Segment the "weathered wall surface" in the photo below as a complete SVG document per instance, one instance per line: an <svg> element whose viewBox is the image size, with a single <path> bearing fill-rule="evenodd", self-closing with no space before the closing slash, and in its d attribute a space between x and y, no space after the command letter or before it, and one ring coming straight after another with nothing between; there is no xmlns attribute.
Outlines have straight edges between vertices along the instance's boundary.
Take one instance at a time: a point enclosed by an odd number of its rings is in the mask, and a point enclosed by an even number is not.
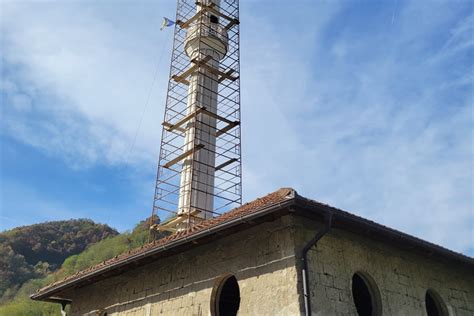
<svg viewBox="0 0 474 316"><path fill-rule="evenodd" d="M296 216L290 215L234 234L170 257L160 259L153 263L76 290L65 297L73 298L72 315L95 315L100 309L110 315L148 316L153 315L210 315L211 292L217 278L228 273L234 274L238 281L241 298L239 315L301 315L303 308L301 277L296 267L301 262L297 256L306 242L312 238L317 230L322 228L322 224ZM332 229L309 253L311 301L314 315L357 315L352 296L351 281L353 274L360 271L371 276L380 290L383 315L425 315L425 294L428 289L433 289L439 294L447 306L450 315L474 315L474 273L453 263L439 262L426 257L338 229Z"/></svg>
<svg viewBox="0 0 474 316"><path fill-rule="evenodd" d="M351 288L352 275L359 270L370 275L376 283L380 292L382 301L383 315L426 315L425 306L425 294L428 289L433 289L438 293L446 304L450 315L474 315L474 273L454 264L441 263L397 248L343 231L333 229L318 242L317 247L310 250L309 255L312 311L314 315L357 315L353 300ZM322 229L322 224L298 218L296 232L297 249L301 249L303 244L313 237L317 229Z"/></svg>
<svg viewBox="0 0 474 316"><path fill-rule="evenodd" d="M76 290L69 294L73 299L71 315L96 315L97 310L105 310L110 315L144 316L153 315L209 315L211 294L216 278L228 273L234 274L238 281L241 297L239 315L300 315L300 306L298 302L297 275L295 264L293 232L290 228L293 224L293 218L289 215L276 220L220 239L174 256L162 259L150 264Z"/></svg>

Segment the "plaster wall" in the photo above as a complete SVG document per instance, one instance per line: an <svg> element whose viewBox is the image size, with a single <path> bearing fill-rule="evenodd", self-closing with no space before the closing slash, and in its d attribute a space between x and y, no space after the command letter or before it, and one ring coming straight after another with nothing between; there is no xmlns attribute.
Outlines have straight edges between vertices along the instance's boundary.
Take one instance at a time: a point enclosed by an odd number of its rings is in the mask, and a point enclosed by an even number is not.
<svg viewBox="0 0 474 316"><path fill-rule="evenodd" d="M313 315L357 315L352 295L352 277L355 272L361 271L371 276L380 291L383 315L426 315L425 304L425 294L428 289L433 289L438 293L447 306L449 315L474 315L474 273L463 266L454 263L438 262L431 258L353 234L349 232L333 229L318 242L316 247L310 250L308 255L310 279L311 302ZM297 218L295 226L297 249L302 249L303 245L312 237L318 229L322 229L322 224L305 219Z"/></svg>
<svg viewBox="0 0 474 316"><path fill-rule="evenodd" d="M107 315L129 315L138 316L161 315L210 315L211 293L217 279L223 275L230 273L236 276L240 289L241 300L239 315L301 315L304 310L300 269L301 262L297 256L303 247L324 225L298 216L289 215L228 236L224 236L208 244L198 245L192 249L166 258L159 259L153 263L63 294L73 300L71 308L72 315L95 315L106 310ZM363 272L374 280L380 294L383 315L425 315L425 294L428 289L436 290L447 306L449 315L474 315L474 274L464 266L451 262L441 262L414 252L338 229L331 229L309 253L310 292L313 315L358 315L353 302L351 281L354 272Z"/></svg>
<svg viewBox="0 0 474 316"><path fill-rule="evenodd" d="M210 315L211 292L217 278L228 273L234 274L239 284L241 299L239 315L300 315L300 306L298 302L297 278L293 234L293 216L284 216L272 222L268 222L214 241L170 257L159 259L155 262L75 290L65 294L72 298L71 315L97 315L104 312L109 316L123 315L132 316L167 315Z"/></svg>

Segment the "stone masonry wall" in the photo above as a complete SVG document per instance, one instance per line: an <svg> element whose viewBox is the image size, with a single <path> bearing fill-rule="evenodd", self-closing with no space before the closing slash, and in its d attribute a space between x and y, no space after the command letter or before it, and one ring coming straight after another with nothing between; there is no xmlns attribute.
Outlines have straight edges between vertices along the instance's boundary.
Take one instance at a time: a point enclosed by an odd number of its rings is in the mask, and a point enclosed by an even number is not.
<svg viewBox="0 0 474 316"><path fill-rule="evenodd" d="M159 259L155 262L75 290L64 294L72 298L71 315L97 315L97 311L106 311L109 316L121 315L134 316L165 315L210 315L211 291L217 278L230 272L237 278L240 289L241 300L239 315L300 315L299 309L294 244L291 227L293 223L291 216L285 216L279 219L227 236L204 245L198 245L190 250L167 258Z"/></svg>
<svg viewBox="0 0 474 316"><path fill-rule="evenodd" d="M377 285L381 295L383 315L426 315L425 306L425 294L428 289L433 289L439 294L447 306L449 315L474 315L474 273L456 264L450 263L441 263L434 260L344 231L333 229L323 237L309 253L309 261L311 300L313 315L357 315L352 295L351 284L352 277L355 272L361 271L371 276ZM303 245L313 236L317 230L322 228L322 224L298 218L295 226L297 249L302 249Z"/></svg>

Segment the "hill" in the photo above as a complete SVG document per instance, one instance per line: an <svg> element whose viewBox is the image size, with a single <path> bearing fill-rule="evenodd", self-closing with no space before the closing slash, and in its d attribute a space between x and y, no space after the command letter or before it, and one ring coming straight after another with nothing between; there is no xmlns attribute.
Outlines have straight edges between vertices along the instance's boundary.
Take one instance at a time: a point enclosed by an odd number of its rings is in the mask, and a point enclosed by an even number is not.
<svg viewBox="0 0 474 316"><path fill-rule="evenodd" d="M142 246L148 241L148 225L141 221L131 232L126 232L103 240L91 245L79 254L73 255L67 258L63 263L59 269L41 278L31 279L24 283L13 298L3 302L0 306L0 315L16 315L20 316L39 315L60 315L59 310L59 305L51 303L35 302L29 299L29 295L33 293L38 289L48 284L61 279L78 271L113 257L128 250Z"/></svg>
<svg viewBox="0 0 474 316"><path fill-rule="evenodd" d="M72 255L80 253L86 249L88 245L98 242L107 238L118 235L117 231L107 225L97 224L87 219L80 219L76 220L55 221L20 227L0 233L0 302L7 300L14 296L20 287L27 281L34 278L41 278L58 269L65 259Z"/></svg>

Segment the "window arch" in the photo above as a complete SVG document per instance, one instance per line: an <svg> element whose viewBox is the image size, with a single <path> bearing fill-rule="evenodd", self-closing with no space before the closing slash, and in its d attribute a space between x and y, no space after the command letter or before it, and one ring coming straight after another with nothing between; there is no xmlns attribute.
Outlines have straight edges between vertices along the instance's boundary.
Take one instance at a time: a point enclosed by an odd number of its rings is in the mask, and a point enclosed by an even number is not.
<svg viewBox="0 0 474 316"><path fill-rule="evenodd" d="M425 299L425 305L426 311L428 316L447 316L448 314L447 308L444 302L439 294L435 291L431 289L426 290Z"/></svg>
<svg viewBox="0 0 474 316"><path fill-rule="evenodd" d="M103 316L108 316L107 310L106 312L104 309L101 309L96 311L96 315Z"/></svg>
<svg viewBox="0 0 474 316"><path fill-rule="evenodd" d="M381 298L380 293L376 284L372 277L371 277L366 273L358 271L354 274L352 278L352 295L355 307L359 316L380 316L382 313L382 309Z"/></svg>
<svg viewBox="0 0 474 316"><path fill-rule="evenodd" d="M217 279L213 288L211 296L211 316L236 316L240 306L240 291L239 286L237 280L234 275L230 274L224 276Z"/></svg>

